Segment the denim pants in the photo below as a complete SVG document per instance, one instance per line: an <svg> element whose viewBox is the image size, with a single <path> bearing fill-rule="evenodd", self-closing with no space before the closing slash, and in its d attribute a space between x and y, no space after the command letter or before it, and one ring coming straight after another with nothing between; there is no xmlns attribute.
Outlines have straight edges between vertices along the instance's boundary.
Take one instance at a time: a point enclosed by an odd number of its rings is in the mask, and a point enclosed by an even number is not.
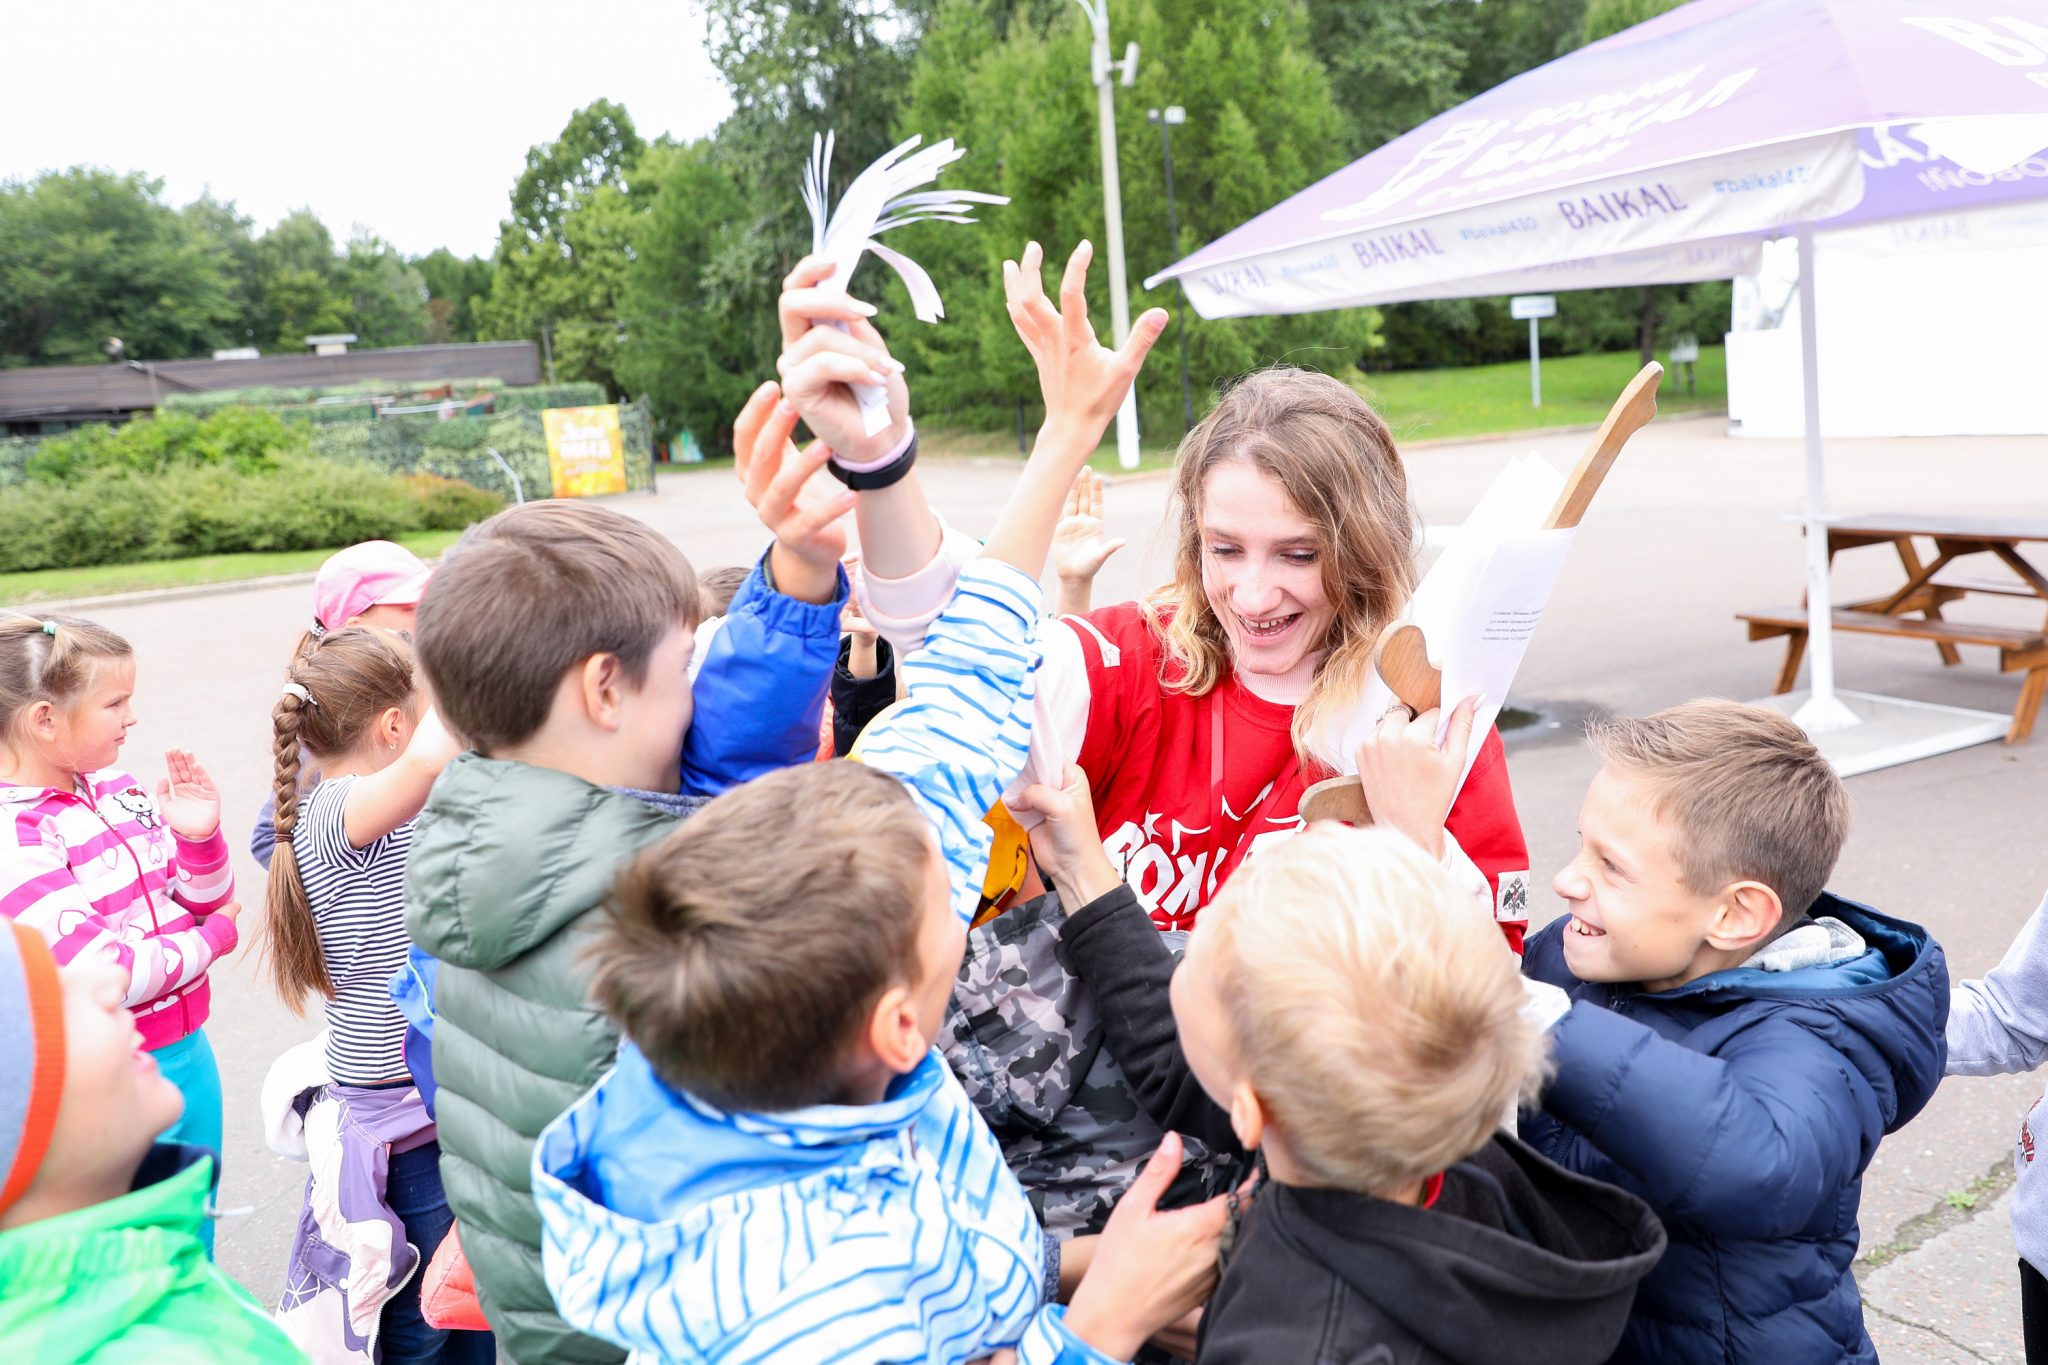
<svg viewBox="0 0 2048 1365"><path fill-rule="evenodd" d="M386 1195L388 1204L404 1226L406 1238L418 1249L422 1263L410 1281L383 1307L379 1340L382 1365L411 1365L415 1362L441 1362L446 1365L491 1365L495 1355L493 1336L489 1332L446 1331L430 1327L420 1314L420 1294L427 1267L453 1223L438 1168L440 1148L431 1141L422 1147L390 1157Z"/></svg>

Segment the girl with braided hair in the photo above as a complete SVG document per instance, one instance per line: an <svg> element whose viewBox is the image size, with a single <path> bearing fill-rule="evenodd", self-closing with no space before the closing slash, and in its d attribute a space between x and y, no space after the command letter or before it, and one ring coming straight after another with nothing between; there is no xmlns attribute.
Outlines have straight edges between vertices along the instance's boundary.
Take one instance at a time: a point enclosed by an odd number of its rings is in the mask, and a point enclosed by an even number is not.
<svg viewBox="0 0 2048 1365"><path fill-rule="evenodd" d="M428 704L410 644L391 631L357 626L327 633L297 657L273 711L277 848L271 864L267 903L268 966L285 1004L301 1012L309 995L321 997L327 1024L325 1060L328 1083L317 1092L305 1118L308 1148L323 1140L338 1144L339 1163L315 1158L279 1321L317 1358L340 1343L312 1339L332 1332L336 1318L318 1302L340 1288L328 1259L303 1254L308 1240L321 1240L346 1258L377 1257L369 1274L359 1263L350 1277L350 1306L362 1309L364 1283L381 1283L385 1291L377 1336L384 1362L490 1360L493 1347L488 1333L438 1331L420 1317L420 1267L431 1257L453 1223L440 1182L437 1134L404 1055L406 1024L387 987L407 961L402 878L415 823L437 775L460 749ZM336 1244L368 1224L398 1234L372 1244ZM299 770L308 757L320 767L320 781L302 796ZM363 1208L350 1202L381 1187L384 1197ZM324 1172L337 1172L331 1189L318 1188Z"/></svg>
<svg viewBox="0 0 2048 1365"><path fill-rule="evenodd" d="M166 753L167 776L151 791L117 764L127 732L137 721L131 702L138 668L129 642L105 627L72 616L0 615L0 914L39 930L59 963L106 961L128 972L126 999L151 1060L185 1096L184 1116L162 1138L219 1151L223 1138L218 1067L203 1028L210 1009L209 967L238 942L233 877L220 825L220 795L205 769L186 751ZM202 1240L211 1254L212 1222L202 1226Z"/></svg>

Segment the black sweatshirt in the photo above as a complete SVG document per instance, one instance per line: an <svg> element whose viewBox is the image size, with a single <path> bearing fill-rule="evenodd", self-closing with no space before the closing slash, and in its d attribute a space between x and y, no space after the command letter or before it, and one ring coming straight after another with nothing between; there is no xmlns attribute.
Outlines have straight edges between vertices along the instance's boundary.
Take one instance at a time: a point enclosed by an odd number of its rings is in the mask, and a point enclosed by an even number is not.
<svg viewBox="0 0 2048 1365"><path fill-rule="evenodd" d="M1207 1096L1191 1071L1182 1052L1167 993L1176 960L1127 883L1072 912L1061 927L1061 957L1071 972L1087 984L1101 1010L1106 1046L1122 1068L1140 1104L1162 1129L1198 1138L1213 1151L1248 1158L1223 1109Z"/></svg>
<svg viewBox="0 0 2048 1365"><path fill-rule="evenodd" d="M851 637L843 637L830 684L829 694L833 712L834 757L846 757L867 724L896 700L896 678L892 649L886 640L877 639L877 672L872 678L856 679L849 669Z"/></svg>
<svg viewBox="0 0 2048 1365"><path fill-rule="evenodd" d="M1508 1133L1499 1132L1480 1150L1447 1170L1435 1202L1425 1210L1349 1191L1264 1183L1246 1215L1202 1323L1197 1365L1248 1365L1267 1361L1373 1362L1377 1365L1480 1365L1508 1359L1520 1365L1597 1365L1618 1343L1638 1284L1665 1249L1664 1230L1646 1205L1630 1194L1560 1168ZM1143 1106L1162 1128L1198 1137L1219 1151L1243 1154L1225 1112L1201 1090L1180 1048L1167 991L1175 960L1127 885L1078 909L1061 927L1061 954L1068 968L1096 994L1106 1042Z"/></svg>

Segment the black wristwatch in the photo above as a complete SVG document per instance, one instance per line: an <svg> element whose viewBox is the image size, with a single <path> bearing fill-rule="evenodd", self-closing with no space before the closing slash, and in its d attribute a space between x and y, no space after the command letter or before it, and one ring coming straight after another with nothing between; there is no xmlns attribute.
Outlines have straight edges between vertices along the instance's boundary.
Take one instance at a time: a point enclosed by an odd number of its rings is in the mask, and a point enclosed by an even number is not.
<svg viewBox="0 0 2048 1365"><path fill-rule="evenodd" d="M851 471L844 468L834 459L827 461L826 468L832 476L851 490L864 491L886 488L901 480L915 464L918 450L918 434L913 430L901 454L890 463L879 468L862 472Z"/></svg>

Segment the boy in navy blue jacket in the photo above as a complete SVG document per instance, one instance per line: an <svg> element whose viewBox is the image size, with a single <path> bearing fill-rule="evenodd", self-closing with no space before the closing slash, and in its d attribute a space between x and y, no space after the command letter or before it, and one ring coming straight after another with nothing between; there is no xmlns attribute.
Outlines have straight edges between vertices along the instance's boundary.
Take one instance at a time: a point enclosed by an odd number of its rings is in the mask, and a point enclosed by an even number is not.
<svg viewBox="0 0 2048 1365"><path fill-rule="evenodd" d="M1663 1261L1642 1284L1616 1361L1806 1365L1876 1361L1852 1274L1861 1178L1883 1136L1911 1120L1930 1098L1943 1072L1948 991L1943 952L1924 930L1823 891L1849 827L1849 801L1838 777L1795 725L1767 708L1699 700L1645 718L1598 725L1591 738L1603 761L1580 812L1581 850L1553 884L1572 912L1529 939L1523 972L1568 993L1553 1026L1556 1078L1521 1124L1524 1138L1561 1165L1640 1194L1664 1221L1670 1242Z"/></svg>

